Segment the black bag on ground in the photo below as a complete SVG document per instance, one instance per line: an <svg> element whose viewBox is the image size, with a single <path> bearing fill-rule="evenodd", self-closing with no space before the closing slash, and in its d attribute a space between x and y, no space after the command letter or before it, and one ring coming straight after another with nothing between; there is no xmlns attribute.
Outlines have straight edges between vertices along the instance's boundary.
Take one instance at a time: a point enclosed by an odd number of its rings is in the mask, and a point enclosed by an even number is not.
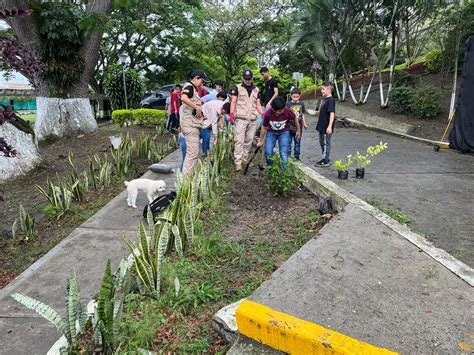
<svg viewBox="0 0 474 355"><path fill-rule="evenodd" d="M318 211L320 215L331 214L333 213L333 209L332 202L330 197L325 197L319 196L319 198L317 204L317 211Z"/></svg>
<svg viewBox="0 0 474 355"><path fill-rule="evenodd" d="M143 218L147 218L148 207L150 207L154 218L160 213L164 211L169 204L176 198L176 193L175 191L171 191L170 193L160 196L153 200L151 204L146 206L145 207L143 211Z"/></svg>

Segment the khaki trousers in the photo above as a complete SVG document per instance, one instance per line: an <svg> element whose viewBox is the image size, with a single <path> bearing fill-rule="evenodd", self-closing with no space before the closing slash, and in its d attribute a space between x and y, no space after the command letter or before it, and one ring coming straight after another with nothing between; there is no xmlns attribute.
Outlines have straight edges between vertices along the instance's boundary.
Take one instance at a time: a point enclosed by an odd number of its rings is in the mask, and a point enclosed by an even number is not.
<svg viewBox="0 0 474 355"><path fill-rule="evenodd" d="M194 165L198 162L199 158L200 148L200 129L189 124L182 119L181 126L181 130L185 136L186 146L186 155L183 166L183 175L191 175L193 171Z"/></svg>
<svg viewBox="0 0 474 355"><path fill-rule="evenodd" d="M235 128L235 139L234 154L235 164L242 164L248 161L248 158L250 151L256 132L257 124L258 120L248 120L237 118Z"/></svg>

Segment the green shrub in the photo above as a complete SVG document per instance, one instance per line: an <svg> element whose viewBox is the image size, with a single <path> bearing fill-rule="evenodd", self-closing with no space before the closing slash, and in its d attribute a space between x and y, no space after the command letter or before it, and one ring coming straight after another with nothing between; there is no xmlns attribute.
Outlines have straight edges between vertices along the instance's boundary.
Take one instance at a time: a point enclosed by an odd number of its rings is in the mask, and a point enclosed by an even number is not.
<svg viewBox="0 0 474 355"><path fill-rule="evenodd" d="M123 126L125 122L133 122L134 120L134 115L132 110L127 110L124 109L120 110L114 110L112 113L112 121L120 126Z"/></svg>
<svg viewBox="0 0 474 355"><path fill-rule="evenodd" d="M389 98L390 106L394 112L399 113L410 113L414 94L414 90L412 87L404 86L396 87L390 91Z"/></svg>
<svg viewBox="0 0 474 355"><path fill-rule="evenodd" d="M306 180L306 177L299 167L290 159L287 164L284 164L281 159L280 156L275 154L270 158L273 163L267 170L267 179L269 183L271 189L274 196L284 196Z"/></svg>
<svg viewBox="0 0 474 355"><path fill-rule="evenodd" d="M107 71L105 78L105 92L110 100L114 110L126 108L125 101L124 81L123 76L125 73L125 77L127 96L127 104L129 109L139 108L140 102L144 95L145 89L143 80L135 70L128 68L126 68L124 73L121 64L113 64Z"/></svg>
<svg viewBox="0 0 474 355"><path fill-rule="evenodd" d="M312 78L308 76L304 76L303 79L300 80L298 84L301 91L305 91L309 89L307 88L312 88L314 91L314 82Z"/></svg>
<svg viewBox="0 0 474 355"><path fill-rule="evenodd" d="M417 81L417 77L414 75L406 71L402 70L397 70L395 73L394 81L394 85L395 87L416 85Z"/></svg>
<svg viewBox="0 0 474 355"><path fill-rule="evenodd" d="M437 116L441 111L441 106L440 101L441 97L440 92L437 88L430 86L421 86L415 90L412 98L411 107L411 112L416 116L420 118L431 118Z"/></svg>
<svg viewBox="0 0 474 355"><path fill-rule="evenodd" d="M136 124L146 126L157 126L162 125L165 123L167 116L167 110L146 109L142 108L143 109L139 109L133 110L133 119Z"/></svg>
<svg viewBox="0 0 474 355"><path fill-rule="evenodd" d="M392 110L397 113L412 114L417 117L422 118L429 118L437 116L441 111L441 107L440 100L441 98L439 90L431 86L426 85L415 88L404 86L394 88L390 93L390 101Z"/></svg>
<svg viewBox="0 0 474 355"><path fill-rule="evenodd" d="M443 57L442 59L443 51L440 49L433 49L425 54L425 63L426 67L430 72L435 73L440 71L442 67L442 63Z"/></svg>

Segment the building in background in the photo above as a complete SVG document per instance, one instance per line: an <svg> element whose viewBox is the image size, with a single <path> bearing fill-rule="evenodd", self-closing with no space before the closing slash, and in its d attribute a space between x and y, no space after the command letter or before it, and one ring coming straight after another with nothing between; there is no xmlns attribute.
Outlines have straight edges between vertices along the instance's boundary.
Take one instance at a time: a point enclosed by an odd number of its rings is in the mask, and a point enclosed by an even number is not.
<svg viewBox="0 0 474 355"><path fill-rule="evenodd" d="M21 110L25 110L32 111L36 110L36 94L34 88L28 83L19 83L5 82L0 84L0 104L5 105L11 105L17 111Z"/></svg>

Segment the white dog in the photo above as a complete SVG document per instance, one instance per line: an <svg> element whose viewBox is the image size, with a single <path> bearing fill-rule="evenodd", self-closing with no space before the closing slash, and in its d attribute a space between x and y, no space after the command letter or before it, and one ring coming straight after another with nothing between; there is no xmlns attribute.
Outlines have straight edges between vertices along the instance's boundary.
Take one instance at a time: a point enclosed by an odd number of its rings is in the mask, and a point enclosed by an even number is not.
<svg viewBox="0 0 474 355"><path fill-rule="evenodd" d="M125 181L125 186L127 186L128 197L127 198L127 203L129 207L137 208L136 203L137 196L139 191L144 191L150 204L158 193L166 189L166 185L165 181L161 180L139 179L135 179L130 181Z"/></svg>

